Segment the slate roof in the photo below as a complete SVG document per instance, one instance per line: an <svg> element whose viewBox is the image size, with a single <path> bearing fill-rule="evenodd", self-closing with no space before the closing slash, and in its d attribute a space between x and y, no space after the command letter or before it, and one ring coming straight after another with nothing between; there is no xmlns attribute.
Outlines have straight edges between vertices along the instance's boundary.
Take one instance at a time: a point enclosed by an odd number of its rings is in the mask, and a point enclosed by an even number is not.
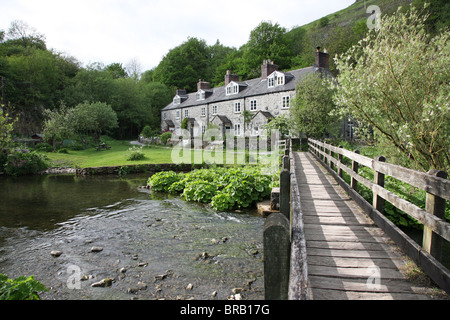
<svg viewBox="0 0 450 320"><path fill-rule="evenodd" d="M173 101L161 110L166 111L176 109L208 104L230 100L242 99L247 97L263 95L278 92L290 91L295 90L297 82L312 72L330 72L325 69L314 66L310 67L294 70L287 72L283 72L285 75L285 83L284 85L268 88L267 79L258 78L237 82L240 86L240 92L236 94L226 95L225 86L223 86L214 88L207 90L212 92L203 100L196 100L196 92L187 94L180 104L174 105Z"/></svg>

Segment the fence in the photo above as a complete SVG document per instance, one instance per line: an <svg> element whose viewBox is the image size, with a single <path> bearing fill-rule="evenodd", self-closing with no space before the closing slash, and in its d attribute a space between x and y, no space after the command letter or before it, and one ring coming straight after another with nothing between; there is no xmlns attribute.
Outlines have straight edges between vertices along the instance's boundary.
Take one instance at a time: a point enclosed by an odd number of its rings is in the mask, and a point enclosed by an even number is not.
<svg viewBox="0 0 450 320"><path fill-rule="evenodd" d="M447 172L436 170L431 170L427 173L423 173L385 162L385 158L380 156L373 159L360 155L357 149L353 152L315 140L309 139L309 149L327 168L330 173L336 178L339 183L373 220L381 228L385 231L414 262L418 265L443 289L450 293L450 271L440 263L443 241L450 241L450 223L446 222L444 217L446 201L450 200L450 182L447 178ZM423 224L424 228L422 246L419 245L397 227L383 215L384 202L385 200ZM385 176L389 176L422 190L426 191L426 205L425 210L404 199L392 192L384 188ZM359 183L370 189L373 193L373 203L369 203L356 192ZM374 181L370 181L358 174L359 166L366 166L374 171ZM343 171L350 176L350 184L346 183L343 178ZM344 157L351 161L351 168L347 167L344 163Z"/></svg>

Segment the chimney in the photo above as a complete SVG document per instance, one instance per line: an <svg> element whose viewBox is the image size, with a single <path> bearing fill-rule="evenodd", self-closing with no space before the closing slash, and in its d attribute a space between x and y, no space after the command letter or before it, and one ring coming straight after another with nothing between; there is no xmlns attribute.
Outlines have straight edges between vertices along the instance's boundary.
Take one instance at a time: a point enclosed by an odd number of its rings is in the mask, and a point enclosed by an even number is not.
<svg viewBox="0 0 450 320"><path fill-rule="evenodd" d="M197 91L202 90L209 90L210 88L210 83L203 80L204 79L199 79L199 82L197 84Z"/></svg>
<svg viewBox="0 0 450 320"><path fill-rule="evenodd" d="M235 81L238 82L239 80L239 76L234 74L232 74L230 70L228 70L226 71L225 80L225 86L227 86L231 81Z"/></svg>
<svg viewBox="0 0 450 320"><path fill-rule="evenodd" d="M185 88L183 89L177 89L176 91L176 95L181 96L187 95L186 94L187 92Z"/></svg>
<svg viewBox="0 0 450 320"><path fill-rule="evenodd" d="M320 47L317 47L317 50L315 56L315 64L317 67L329 69L329 54L328 54L326 49L324 49L324 52L320 52Z"/></svg>
<svg viewBox="0 0 450 320"><path fill-rule="evenodd" d="M262 79L264 79L272 73L278 70L278 66L274 64L274 62L270 60L265 60L264 59L263 64L261 67L261 75Z"/></svg>

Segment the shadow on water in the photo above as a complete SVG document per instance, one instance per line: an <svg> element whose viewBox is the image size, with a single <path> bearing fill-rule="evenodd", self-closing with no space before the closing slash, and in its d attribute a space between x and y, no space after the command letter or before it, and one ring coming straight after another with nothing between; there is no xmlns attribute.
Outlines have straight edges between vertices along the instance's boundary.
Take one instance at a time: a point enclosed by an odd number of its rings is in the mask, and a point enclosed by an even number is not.
<svg viewBox="0 0 450 320"><path fill-rule="evenodd" d="M0 272L12 278L22 275L32 275L52 290L42 295L42 299L188 299L225 299L233 294L232 288L241 288L243 298L263 299L262 231L264 219L251 212L216 212L207 206L186 202L178 197L164 194L158 194L138 187L145 184L147 177L143 175L129 176L125 178L111 177L79 177L71 175L16 177L0 177L0 188L3 192L0 204ZM79 271L78 278L88 279L79 282L80 288L75 290L68 287L67 281L72 276L73 265ZM114 279L110 288L92 288L92 284L106 278ZM49 253L54 250L62 251L61 255L55 258ZM91 252L92 247L101 247L101 252ZM190 282L193 287L190 291L185 289Z"/></svg>

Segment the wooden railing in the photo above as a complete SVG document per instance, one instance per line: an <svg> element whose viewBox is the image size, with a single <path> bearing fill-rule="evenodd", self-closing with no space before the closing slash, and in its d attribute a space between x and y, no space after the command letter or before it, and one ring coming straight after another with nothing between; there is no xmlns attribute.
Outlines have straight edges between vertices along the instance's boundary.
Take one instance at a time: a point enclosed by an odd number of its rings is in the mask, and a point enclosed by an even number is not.
<svg viewBox="0 0 450 320"><path fill-rule="evenodd" d="M358 151L352 152L348 150L315 140L308 139L309 151L315 155L327 168L330 173L334 175L340 184L365 211L405 252L415 262L442 288L448 292L450 291L450 271L440 263L442 243L444 241L450 241L450 223L446 222L444 217L446 201L450 201L450 183L445 172L437 170L432 170L427 173L423 173L385 162L385 158L381 156L373 159L360 155ZM385 200L423 224L424 228L423 245L419 246L382 214ZM394 193L384 188L385 176L390 176L426 192L426 206L425 210L406 200ZM373 193L373 200L371 205L356 192L359 183L370 189ZM358 174L359 166L366 166L374 171L374 181L370 181ZM350 184L346 183L343 178L343 171L350 176ZM343 163L344 157L351 160L351 169Z"/></svg>

